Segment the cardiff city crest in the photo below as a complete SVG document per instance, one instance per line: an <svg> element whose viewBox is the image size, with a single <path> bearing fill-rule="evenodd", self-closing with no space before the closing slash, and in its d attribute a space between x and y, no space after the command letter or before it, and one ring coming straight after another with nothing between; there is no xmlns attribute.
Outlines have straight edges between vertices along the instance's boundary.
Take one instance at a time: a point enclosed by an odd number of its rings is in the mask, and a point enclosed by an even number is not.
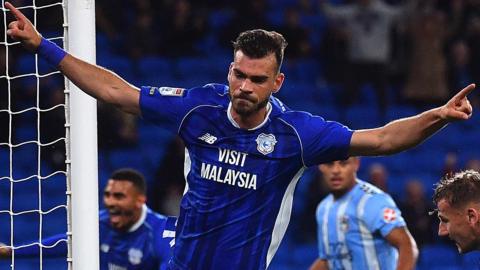
<svg viewBox="0 0 480 270"><path fill-rule="evenodd" d="M143 255L142 251L138 249L132 248L130 250L129 248L128 254L129 262L134 265L137 265L141 263Z"/></svg>
<svg viewBox="0 0 480 270"><path fill-rule="evenodd" d="M272 134L266 134L262 133L260 134L259 134L255 141L257 142L257 150L261 153L265 155L266 155L273 152L274 151L274 147L277 142L274 135Z"/></svg>

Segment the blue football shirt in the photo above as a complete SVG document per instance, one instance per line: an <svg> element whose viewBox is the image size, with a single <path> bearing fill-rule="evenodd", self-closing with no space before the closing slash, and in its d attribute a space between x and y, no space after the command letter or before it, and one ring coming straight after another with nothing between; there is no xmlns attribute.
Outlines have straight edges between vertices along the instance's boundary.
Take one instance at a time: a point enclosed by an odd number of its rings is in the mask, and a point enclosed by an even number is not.
<svg viewBox="0 0 480 270"><path fill-rule="evenodd" d="M185 165L186 190L181 203L180 215L178 220L174 252L170 269L266 269L279 246L289 222L295 185L306 167L335 160L347 158L352 131L339 123L328 121L305 112L292 111L276 98L271 97L267 106L268 113L263 123L249 130L239 128L231 116L229 110L231 106L226 85L210 84L201 87L187 89L164 87L142 87L140 98L142 117L162 127L179 134L186 146Z"/></svg>
<svg viewBox="0 0 480 270"><path fill-rule="evenodd" d="M100 213L100 217L99 221L100 225L100 269L105 270L165 270L172 255L171 248L174 244L176 218L172 217L166 217L150 210L144 205L140 220L130 228L129 232L119 232L111 227L109 220L108 212L103 209Z"/></svg>
<svg viewBox="0 0 480 270"><path fill-rule="evenodd" d="M99 221L100 265L100 270L165 270L172 255L172 248L175 243L175 228L177 220L175 217L166 217L152 211L144 205L142 211L141 219L127 232L120 232L111 227L109 220L108 212L105 210L100 211ZM59 234L42 240L42 244L46 246L52 246L52 248L43 248L43 256L66 256L67 252L66 242L61 240L66 239L66 234ZM39 256L39 245L31 245L14 251L16 256Z"/></svg>
<svg viewBox="0 0 480 270"><path fill-rule="evenodd" d="M331 270L370 269L380 269L385 270L396 269L398 254L397 249L389 244L385 238L393 229L406 226L400 211L390 196L371 184L359 180L351 191L336 200L331 194L321 201L317 209L316 214L318 229L319 258L327 261Z"/></svg>

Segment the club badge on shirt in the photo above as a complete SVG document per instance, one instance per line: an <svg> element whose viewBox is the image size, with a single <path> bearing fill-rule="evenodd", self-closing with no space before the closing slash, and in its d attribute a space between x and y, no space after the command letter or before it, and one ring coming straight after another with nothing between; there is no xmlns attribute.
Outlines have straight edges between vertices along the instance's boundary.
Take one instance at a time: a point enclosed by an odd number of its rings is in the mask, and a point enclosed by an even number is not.
<svg viewBox="0 0 480 270"><path fill-rule="evenodd" d="M274 151L274 147L277 142L275 136L272 134L266 134L262 133L260 134L259 134L255 141L257 142L257 150L261 153L265 155L266 155L273 152Z"/></svg>
<svg viewBox="0 0 480 270"><path fill-rule="evenodd" d="M129 248L128 254L129 262L134 265L137 265L141 263L143 255L142 251L138 249L132 248L130 250Z"/></svg>
<svg viewBox="0 0 480 270"><path fill-rule="evenodd" d="M340 228L343 232L347 232L349 228L349 220L348 216L345 215L340 217Z"/></svg>
<svg viewBox="0 0 480 270"><path fill-rule="evenodd" d="M393 222L396 218L396 213L394 209L389 208L385 208L383 211L383 220L387 223Z"/></svg>

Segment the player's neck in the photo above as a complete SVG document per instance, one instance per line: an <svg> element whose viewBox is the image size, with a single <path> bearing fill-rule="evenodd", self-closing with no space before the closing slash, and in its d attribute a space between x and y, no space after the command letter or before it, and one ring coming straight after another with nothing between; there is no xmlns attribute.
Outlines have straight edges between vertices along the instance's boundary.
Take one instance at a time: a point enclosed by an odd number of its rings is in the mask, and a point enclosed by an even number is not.
<svg viewBox="0 0 480 270"><path fill-rule="evenodd" d="M232 108L230 108L230 114L233 120L239 128L244 129L253 129L261 125L265 120L271 108L267 105L254 113L247 115L243 115L239 114Z"/></svg>

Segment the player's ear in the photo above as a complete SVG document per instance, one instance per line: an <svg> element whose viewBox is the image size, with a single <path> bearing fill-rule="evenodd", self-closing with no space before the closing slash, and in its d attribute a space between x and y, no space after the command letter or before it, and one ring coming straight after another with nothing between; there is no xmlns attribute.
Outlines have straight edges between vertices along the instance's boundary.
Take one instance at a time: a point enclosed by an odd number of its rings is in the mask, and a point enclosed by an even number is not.
<svg viewBox="0 0 480 270"><path fill-rule="evenodd" d="M229 82L232 75L233 65L235 63L231 62L229 66L227 78L227 79Z"/></svg>
<svg viewBox="0 0 480 270"><path fill-rule="evenodd" d="M474 226L480 221L479 218L480 218L479 213L477 210L477 209L471 207L467 209L467 213L468 221L470 225Z"/></svg>
<svg viewBox="0 0 480 270"><path fill-rule="evenodd" d="M137 198L136 205L137 203L137 207L139 207L139 208L143 206L143 204L145 204L147 200L147 199L145 195L139 195Z"/></svg>
<svg viewBox="0 0 480 270"><path fill-rule="evenodd" d="M284 81L285 77L284 73L281 73L281 72L277 74L275 78L273 91L271 92L276 93L280 90Z"/></svg>

